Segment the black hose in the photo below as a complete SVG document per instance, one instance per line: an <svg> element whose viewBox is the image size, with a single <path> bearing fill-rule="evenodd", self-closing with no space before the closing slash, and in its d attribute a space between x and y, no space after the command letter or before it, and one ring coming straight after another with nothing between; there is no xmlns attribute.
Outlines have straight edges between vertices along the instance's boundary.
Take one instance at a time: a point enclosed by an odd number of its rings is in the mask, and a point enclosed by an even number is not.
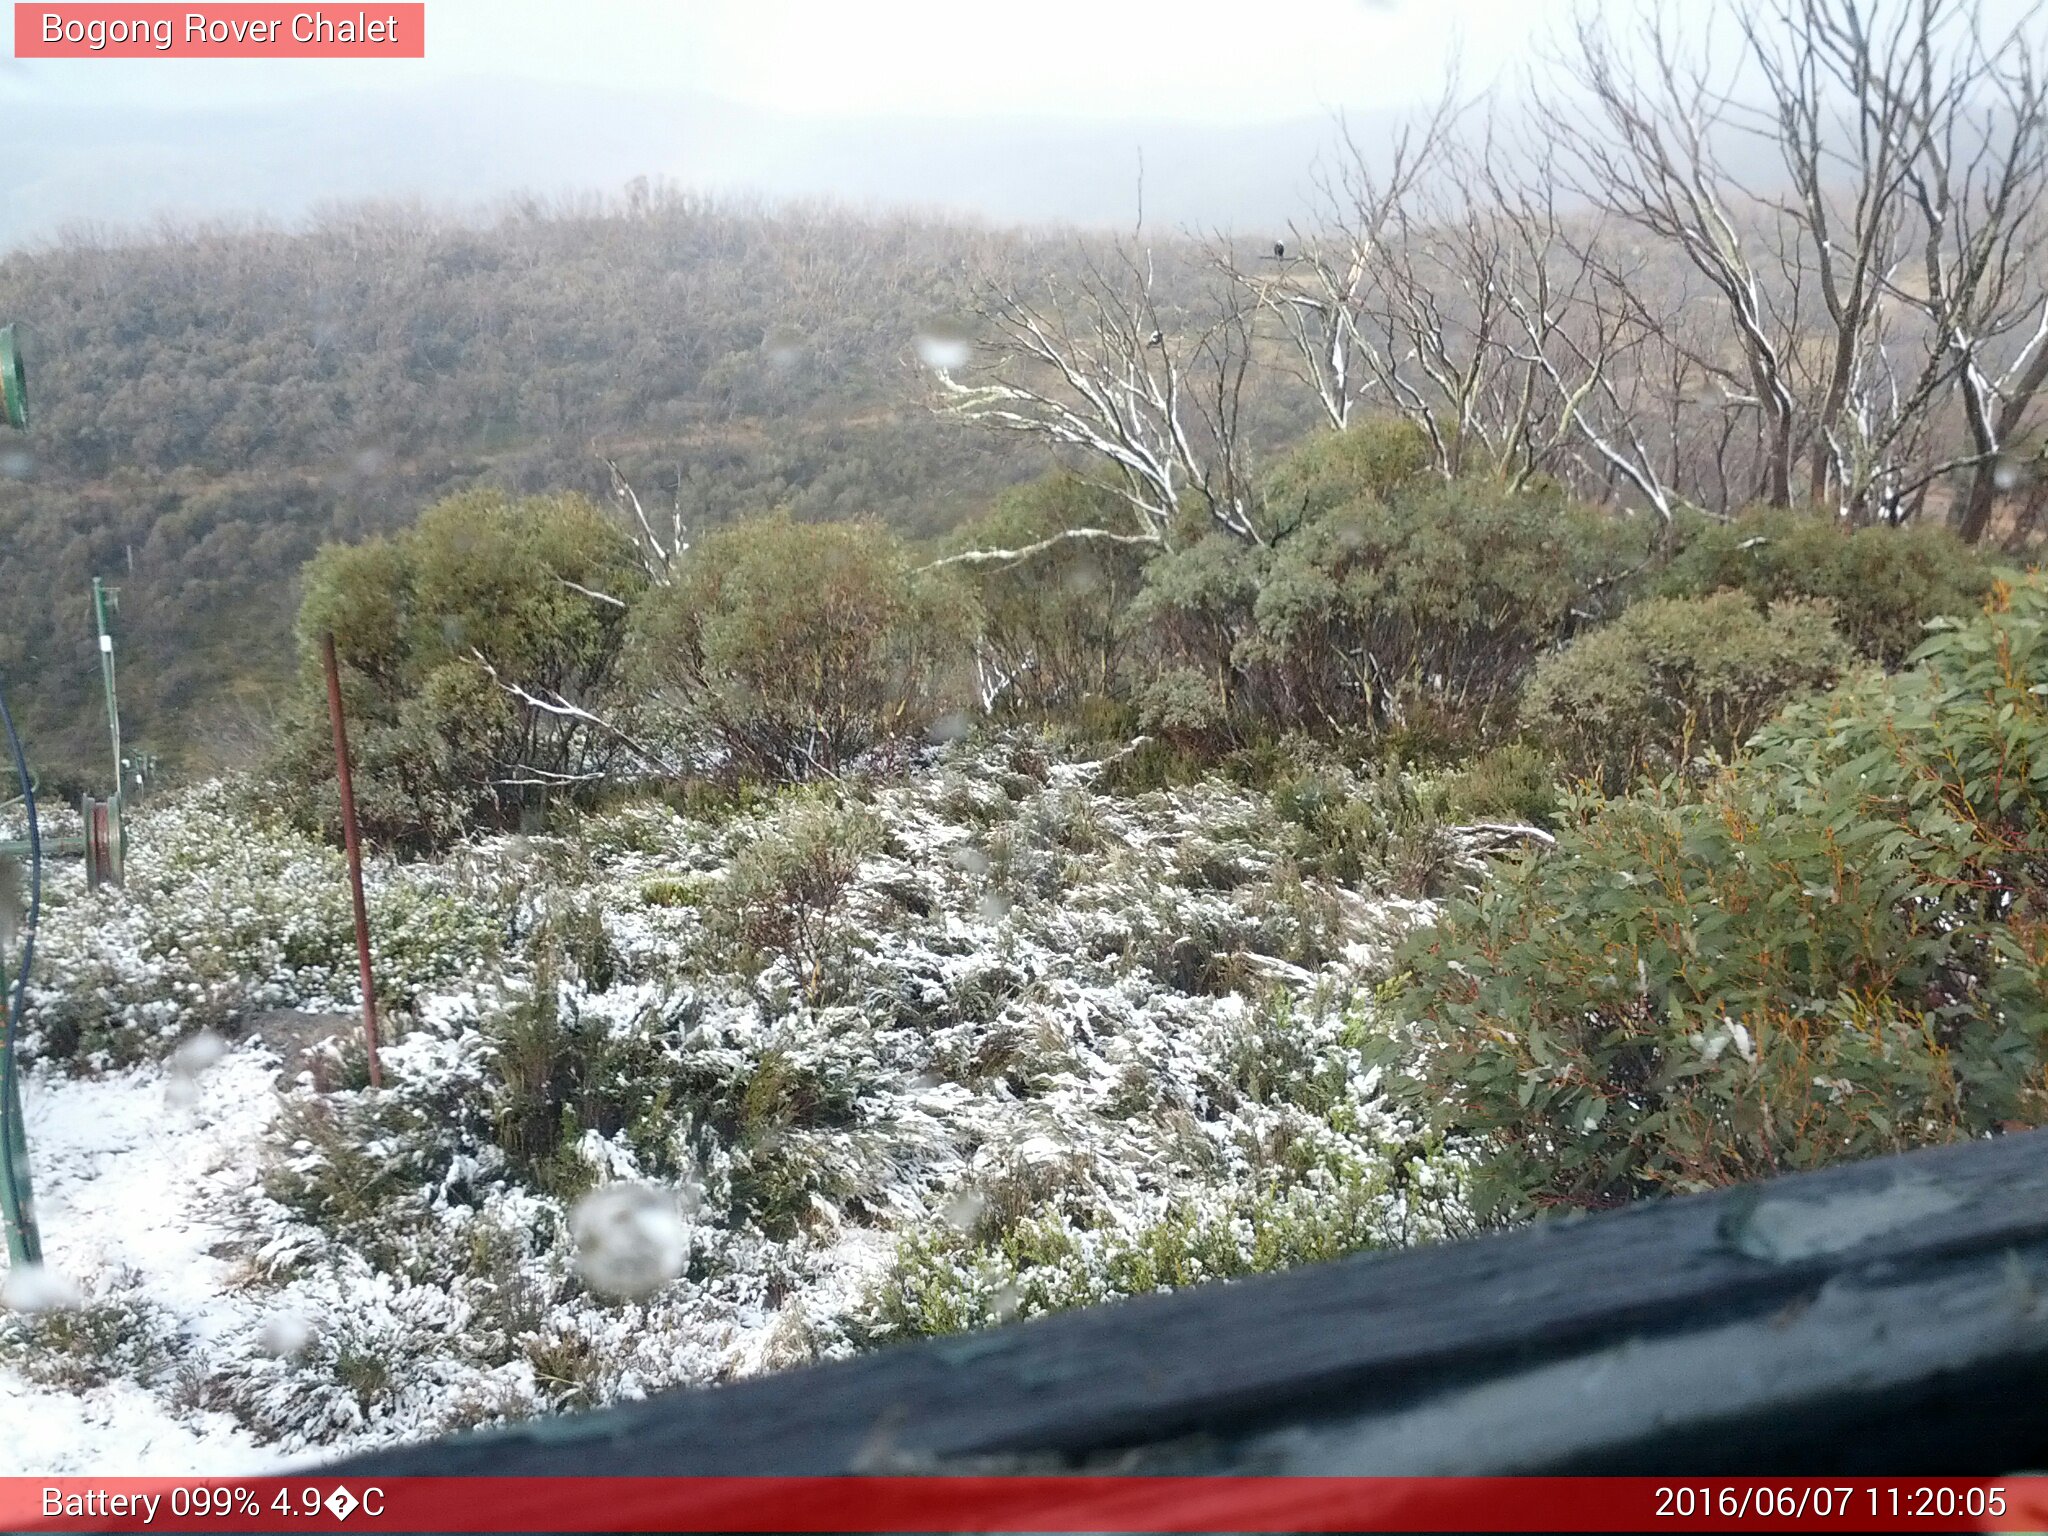
<svg viewBox="0 0 2048 1536"><path fill-rule="evenodd" d="M30 891L19 966L15 976L12 1000L6 1014L4 1036L0 1036L0 1178L4 1178L10 1200L23 1187L17 1176L14 1147L25 1129L8 1123L6 1117L20 1111L17 1081L16 1043L26 1006L26 990L33 961L40 902L42 860L39 825L34 788L21 741L0 690L0 720L20 783L28 828ZM24 1218L22 1239L31 1244L30 1259L39 1261L41 1255L33 1250L32 1231Z"/></svg>

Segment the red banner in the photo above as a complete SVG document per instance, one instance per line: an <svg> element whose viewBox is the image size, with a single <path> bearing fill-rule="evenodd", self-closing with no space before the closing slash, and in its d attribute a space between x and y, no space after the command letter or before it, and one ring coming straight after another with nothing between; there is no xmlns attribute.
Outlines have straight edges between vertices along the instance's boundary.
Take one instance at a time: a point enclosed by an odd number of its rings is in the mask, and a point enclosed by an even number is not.
<svg viewBox="0 0 2048 1536"><path fill-rule="evenodd" d="M12 1531L766 1532L1183 1532L1464 1531L1479 1532L2048 1530L2048 1477L1971 1479L1074 1477L622 1478L492 1478L0 1479L0 1529Z"/></svg>
<svg viewBox="0 0 2048 1536"><path fill-rule="evenodd" d="M14 5L14 51L17 58L425 58L425 3L377 3L364 6L315 6L266 3L195 4L18 4Z"/></svg>

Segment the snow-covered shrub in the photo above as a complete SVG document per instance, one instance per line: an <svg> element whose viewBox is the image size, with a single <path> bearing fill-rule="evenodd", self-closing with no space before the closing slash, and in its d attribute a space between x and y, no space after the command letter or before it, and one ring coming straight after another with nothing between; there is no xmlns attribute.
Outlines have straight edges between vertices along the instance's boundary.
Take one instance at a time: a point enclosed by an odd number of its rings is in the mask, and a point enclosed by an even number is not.
<svg viewBox="0 0 2048 1536"><path fill-rule="evenodd" d="M192 1308L191 1265L221 1267L182 1358L149 1388L176 1413L220 1412L284 1454L360 1448L848 1353L887 1329L941 1325L877 1312L906 1243L991 1279L959 1293L962 1319L1002 1316L1007 1254L1038 1254L1026 1309L1211 1277L1456 1229L1458 1164L1385 1104L1375 1066L1392 1049L1369 998L1394 936L1427 909L1305 863L1265 791L1215 777L1130 796L1103 793L1101 764L1067 762L1035 736L954 741L906 778L787 793L706 819L650 801L596 812L561 836L493 838L427 864L371 869L379 910L403 890L420 911L391 923L420 942L411 999L382 1049L383 1088L368 1090L357 1033L282 1080L261 1044L236 1041L202 1079L193 1115L232 1112L237 1132L164 1189L164 1206L208 1234L177 1279L156 1277L167 1306ZM248 963L273 966L263 933L337 868L333 854L268 820L198 817L180 876L138 882L118 909L137 934L176 929L179 894L264 870L243 935ZM648 1185L684 1214L676 1278L632 1299L593 1294L577 1266L572 1212L587 1192ZM810 997L794 956L816 951L771 905L795 899L833 960ZM343 895L320 980L343 1001L352 972ZM58 1085L123 1091L160 1113L160 1068ZM1208 954L1215 976L1184 990L1161 971L1188 944ZM237 1007L259 989L227 965L224 997ZM757 938L760 973L732 936L750 923Z"/></svg>
<svg viewBox="0 0 2048 1536"><path fill-rule="evenodd" d="M230 1033L247 1012L271 1008L348 1009L360 1001L351 910L341 852L289 829L238 782L216 781L142 807L129 820L126 888L87 895L76 864L51 865L26 1044L32 1055L102 1066L142 1059L201 1027ZM372 947L380 999L389 1008L405 1008L425 989L476 971L496 950L503 917L495 902L503 897L458 864L397 867L375 860L367 871Z"/></svg>
<svg viewBox="0 0 2048 1536"><path fill-rule="evenodd" d="M1297 1007L1281 993L1265 1006L1240 1014L1211 1037L1196 1077L1204 1100L1225 1119L1227 1134L1211 1141L1165 1093L1138 1091L1128 1076L1105 1107L1159 1133L1166 1157L1202 1167L1203 1177L1179 1188L1130 1191L1101 1159L1032 1146L966 1185L933 1220L907 1231L861 1312L857 1327L875 1336L948 1332L1057 1309L1324 1260L1364 1249L1407 1244L1467 1231L1464 1158L1426 1132L1420 1117L1391 1110L1381 1094L1379 1060L1395 1049L1362 996L1340 1008L1319 997Z"/></svg>
<svg viewBox="0 0 2048 1536"><path fill-rule="evenodd" d="M77 1305L0 1312L0 1363L22 1371L31 1381L79 1392L120 1378L155 1383L173 1367L179 1350L176 1329L160 1308L137 1296L117 1277L105 1294L84 1299Z"/></svg>
<svg viewBox="0 0 2048 1536"><path fill-rule="evenodd" d="M892 1269L870 1299L866 1324L877 1338L951 1333L1079 1306L1327 1261L1364 1251L1457 1234L1459 1229L1407 1214L1412 1197L1379 1177L1351 1182L1332 1179L1298 1185L1281 1192L1239 1193L1223 1200L1182 1200L1136 1228L1085 1229L1054 1218L1023 1221L991 1246L938 1228L905 1239Z"/></svg>
<svg viewBox="0 0 2048 1536"><path fill-rule="evenodd" d="M814 793L790 798L765 819L735 858L713 909L715 935L729 944L736 962L753 969L778 959L787 966L803 999L813 1006L825 1000L828 989L841 981L851 944L841 919L841 907L862 862L880 847L881 827L868 810Z"/></svg>

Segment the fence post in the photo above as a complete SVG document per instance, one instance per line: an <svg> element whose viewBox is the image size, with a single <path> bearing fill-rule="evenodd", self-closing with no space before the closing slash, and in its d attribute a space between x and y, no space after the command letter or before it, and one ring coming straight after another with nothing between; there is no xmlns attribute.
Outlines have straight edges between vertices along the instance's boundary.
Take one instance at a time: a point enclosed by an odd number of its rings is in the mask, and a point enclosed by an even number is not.
<svg viewBox="0 0 2048 1536"><path fill-rule="evenodd" d="M382 1087L374 982L361 865L361 855L335 643L331 631L322 636L322 651L337 769L340 803L359 963L370 1086Z"/></svg>
<svg viewBox="0 0 2048 1536"><path fill-rule="evenodd" d="M126 768L116 686L115 651L110 614L118 609L118 594L95 575L92 583L93 599L112 761L113 782L109 800L101 812L94 813L88 806L88 837L90 841L95 824L102 834L103 867L99 873L116 888L123 884L124 853L122 812L126 793Z"/></svg>
<svg viewBox="0 0 2048 1536"><path fill-rule="evenodd" d="M33 963L40 904L42 849L35 789L18 734L4 699L0 696L0 738L4 740L21 787L28 834L26 850L29 885L22 929L19 967L10 985L4 956L0 956L0 1121L0 1223L3 1227L11 1271L42 1263L42 1245L34 1205L24 1115L19 1085L18 1036L26 1009L27 980Z"/></svg>
<svg viewBox="0 0 2048 1536"><path fill-rule="evenodd" d="M8 1061L0 1076L4 1078L4 1088L0 1088L0 1117L4 1117L5 1150L0 1155L0 1219L4 1219L5 1238L10 1270L42 1263L40 1234L36 1218L18 1076L12 1061L14 1020L7 1000L8 980L5 959L0 957L0 1022L8 1026Z"/></svg>

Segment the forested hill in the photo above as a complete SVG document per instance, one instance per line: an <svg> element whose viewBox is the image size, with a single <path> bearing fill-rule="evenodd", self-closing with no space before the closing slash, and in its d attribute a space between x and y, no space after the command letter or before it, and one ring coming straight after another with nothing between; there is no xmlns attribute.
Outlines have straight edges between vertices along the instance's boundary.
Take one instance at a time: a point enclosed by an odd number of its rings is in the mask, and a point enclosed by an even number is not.
<svg viewBox="0 0 2048 1536"><path fill-rule="evenodd" d="M1064 232L1013 233L913 217L866 218L831 209L760 209L659 194L462 223L406 209L342 210L301 231L196 230L142 240L85 238L0 259L0 319L20 323L32 368L33 432L0 445L1 667L47 775L104 774L88 588L95 573L121 586L123 697L130 738L196 765L254 738L288 658L295 572L319 544L405 524L436 495L472 485L604 491L600 452L615 456L651 501L680 493L693 525L787 504L800 518L881 517L917 535L949 528L1002 486L1044 467L1028 446L931 419L910 359L919 327L960 311L977 273L993 263L1046 272L1076 259L1076 238Z"/></svg>

